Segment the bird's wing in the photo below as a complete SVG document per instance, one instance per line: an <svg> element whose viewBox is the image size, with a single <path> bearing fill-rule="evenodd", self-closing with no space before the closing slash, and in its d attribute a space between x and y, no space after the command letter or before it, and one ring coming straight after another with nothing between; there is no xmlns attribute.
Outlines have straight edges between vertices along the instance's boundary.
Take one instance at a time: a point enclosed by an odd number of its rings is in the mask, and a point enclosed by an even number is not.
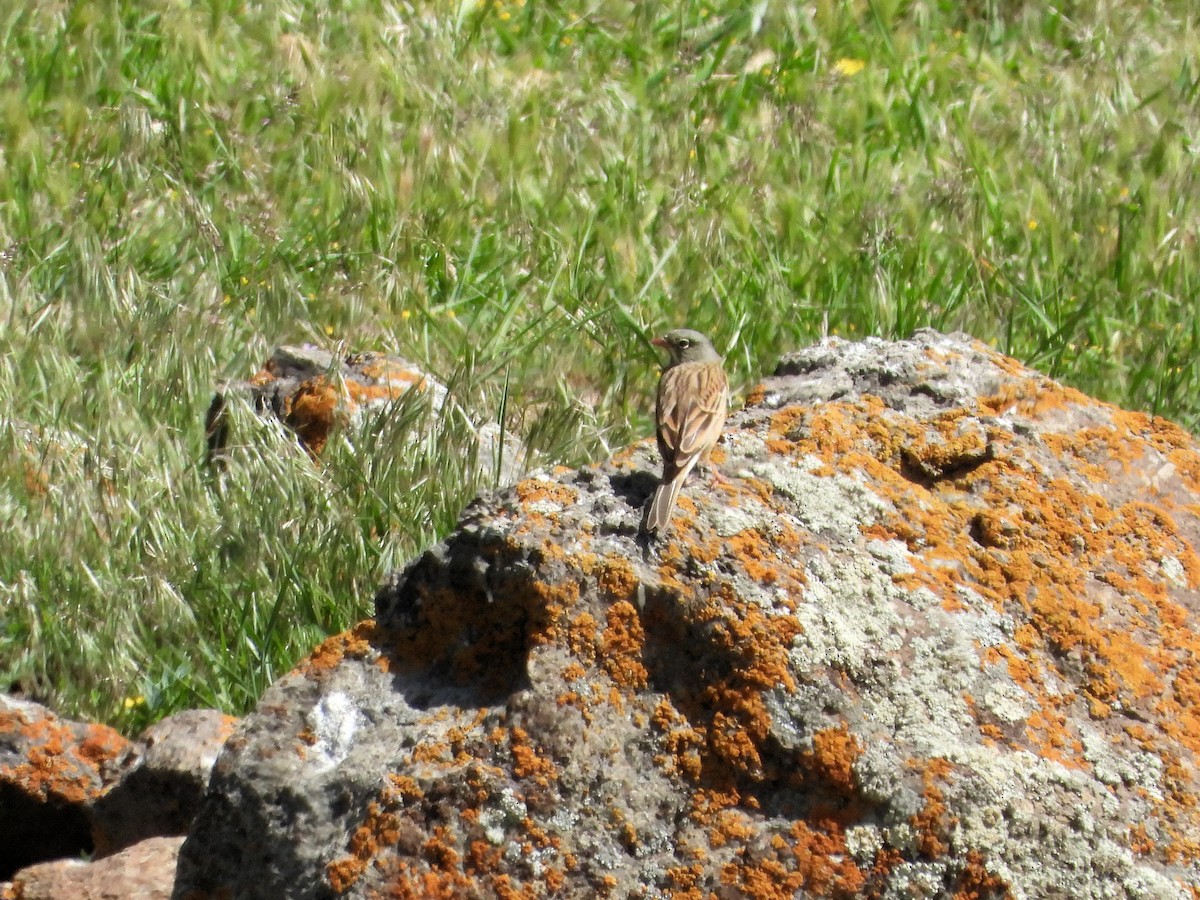
<svg viewBox="0 0 1200 900"><path fill-rule="evenodd" d="M684 363L666 370L659 384L657 417L660 448L663 452L664 461L681 466L689 456L701 453L713 445L719 437L727 413L727 383L722 369L707 363Z"/></svg>

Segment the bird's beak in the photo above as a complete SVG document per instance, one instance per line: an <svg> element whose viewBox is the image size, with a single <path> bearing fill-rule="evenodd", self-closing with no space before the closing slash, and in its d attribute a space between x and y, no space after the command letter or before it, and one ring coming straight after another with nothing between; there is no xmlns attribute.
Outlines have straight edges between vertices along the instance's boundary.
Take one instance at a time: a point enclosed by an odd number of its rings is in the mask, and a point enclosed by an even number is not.
<svg viewBox="0 0 1200 900"><path fill-rule="evenodd" d="M663 348L667 348L668 345L666 341L663 337L656 337L651 340L651 344L657 347Z"/></svg>

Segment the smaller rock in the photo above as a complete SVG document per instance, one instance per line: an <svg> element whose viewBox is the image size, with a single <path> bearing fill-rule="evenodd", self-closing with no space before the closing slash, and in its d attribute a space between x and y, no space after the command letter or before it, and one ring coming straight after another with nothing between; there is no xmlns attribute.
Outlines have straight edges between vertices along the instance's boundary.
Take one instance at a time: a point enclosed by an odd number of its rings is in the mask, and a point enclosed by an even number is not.
<svg viewBox="0 0 1200 900"><path fill-rule="evenodd" d="M108 726L69 721L38 704L0 695L0 836L0 879L7 878L20 868L45 860L76 856L93 851L87 806L117 780L121 762L131 750L129 742Z"/></svg>
<svg viewBox="0 0 1200 900"><path fill-rule="evenodd" d="M31 866L19 871L10 885L0 885L0 899L5 900L107 900L168 900L172 892L178 853L184 839L180 836L150 838L110 857L90 862L77 859L63 859Z"/></svg>
<svg viewBox="0 0 1200 900"><path fill-rule="evenodd" d="M414 389L428 395L434 410L440 410L447 396L447 389L404 359L375 352L352 354L339 359L332 354L311 345L278 347L258 373L248 380L234 380L218 388L205 418L209 461L220 463L231 440L232 426L228 409L231 397L243 396L260 416L277 418L296 434L302 446L315 458L320 455L334 430L361 421L365 412L392 402Z"/></svg>
<svg viewBox="0 0 1200 900"><path fill-rule="evenodd" d="M23 486L27 498L31 501L46 497L54 486L69 480L85 478L106 479L112 477L112 465L94 452L94 441L61 425L47 426L9 419L0 419L0 437L13 448L0 463L0 474ZM7 688L7 693L29 692L31 700L50 692L46 684L18 682Z"/></svg>
<svg viewBox="0 0 1200 900"><path fill-rule="evenodd" d="M222 747L239 720L214 710L189 710L169 717L148 728L140 737L136 751L128 756L118 782L91 805L92 829L97 855L106 856L150 837L186 834L204 795L212 767Z"/></svg>
<svg viewBox="0 0 1200 900"><path fill-rule="evenodd" d="M276 419L295 434L301 446L316 460L336 430L343 429L353 433L365 431L377 423L373 416L414 390L427 399L433 413L451 412L445 409L449 396L447 388L402 358L377 352L363 352L340 357L310 345L278 347L260 371L249 379L229 381L218 388L207 412L205 427L209 463L224 467L237 423L236 406L239 398L262 419ZM479 422L460 408L452 410L475 434L475 467L489 486L506 486L516 482L525 471L526 451L520 439L491 422Z"/></svg>

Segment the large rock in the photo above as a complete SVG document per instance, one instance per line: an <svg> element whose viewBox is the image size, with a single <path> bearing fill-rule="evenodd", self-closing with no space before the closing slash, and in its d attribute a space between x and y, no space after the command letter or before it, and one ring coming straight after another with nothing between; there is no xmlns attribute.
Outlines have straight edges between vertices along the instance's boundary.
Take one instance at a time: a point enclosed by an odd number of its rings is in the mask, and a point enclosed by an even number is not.
<svg viewBox="0 0 1200 900"><path fill-rule="evenodd" d="M965 338L922 332L904 343L829 341L788 358L731 419L716 461L730 483L711 488L695 476L683 490L671 534L656 544L638 539L639 508L654 485L659 462L649 440L598 467L531 478L469 509L454 534L390 580L377 597L377 618L327 642L267 693L219 758L205 803L181 853L175 897L863 897L1176 898L1199 890L1200 604L1200 452L1191 437L1170 423L1096 402Z"/></svg>
<svg viewBox="0 0 1200 900"><path fill-rule="evenodd" d="M114 730L102 725L65 720L37 703L0 695L0 837L0 882L21 868L40 861L92 852L93 844L88 813L88 805L116 782L122 761L131 750L131 745Z"/></svg>

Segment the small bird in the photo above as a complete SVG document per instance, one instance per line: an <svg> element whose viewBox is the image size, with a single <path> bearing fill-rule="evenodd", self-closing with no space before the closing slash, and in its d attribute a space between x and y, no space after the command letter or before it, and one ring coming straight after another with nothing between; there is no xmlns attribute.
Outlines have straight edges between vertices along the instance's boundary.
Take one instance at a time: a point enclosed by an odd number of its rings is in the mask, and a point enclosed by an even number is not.
<svg viewBox="0 0 1200 900"><path fill-rule="evenodd" d="M705 461L720 437L727 413L728 385L721 359L705 335L690 329L677 329L653 340L652 344L666 349L671 357L659 381L656 408L656 437L663 464L661 480L650 503L643 528L646 533L666 532L681 486L697 462Z"/></svg>

